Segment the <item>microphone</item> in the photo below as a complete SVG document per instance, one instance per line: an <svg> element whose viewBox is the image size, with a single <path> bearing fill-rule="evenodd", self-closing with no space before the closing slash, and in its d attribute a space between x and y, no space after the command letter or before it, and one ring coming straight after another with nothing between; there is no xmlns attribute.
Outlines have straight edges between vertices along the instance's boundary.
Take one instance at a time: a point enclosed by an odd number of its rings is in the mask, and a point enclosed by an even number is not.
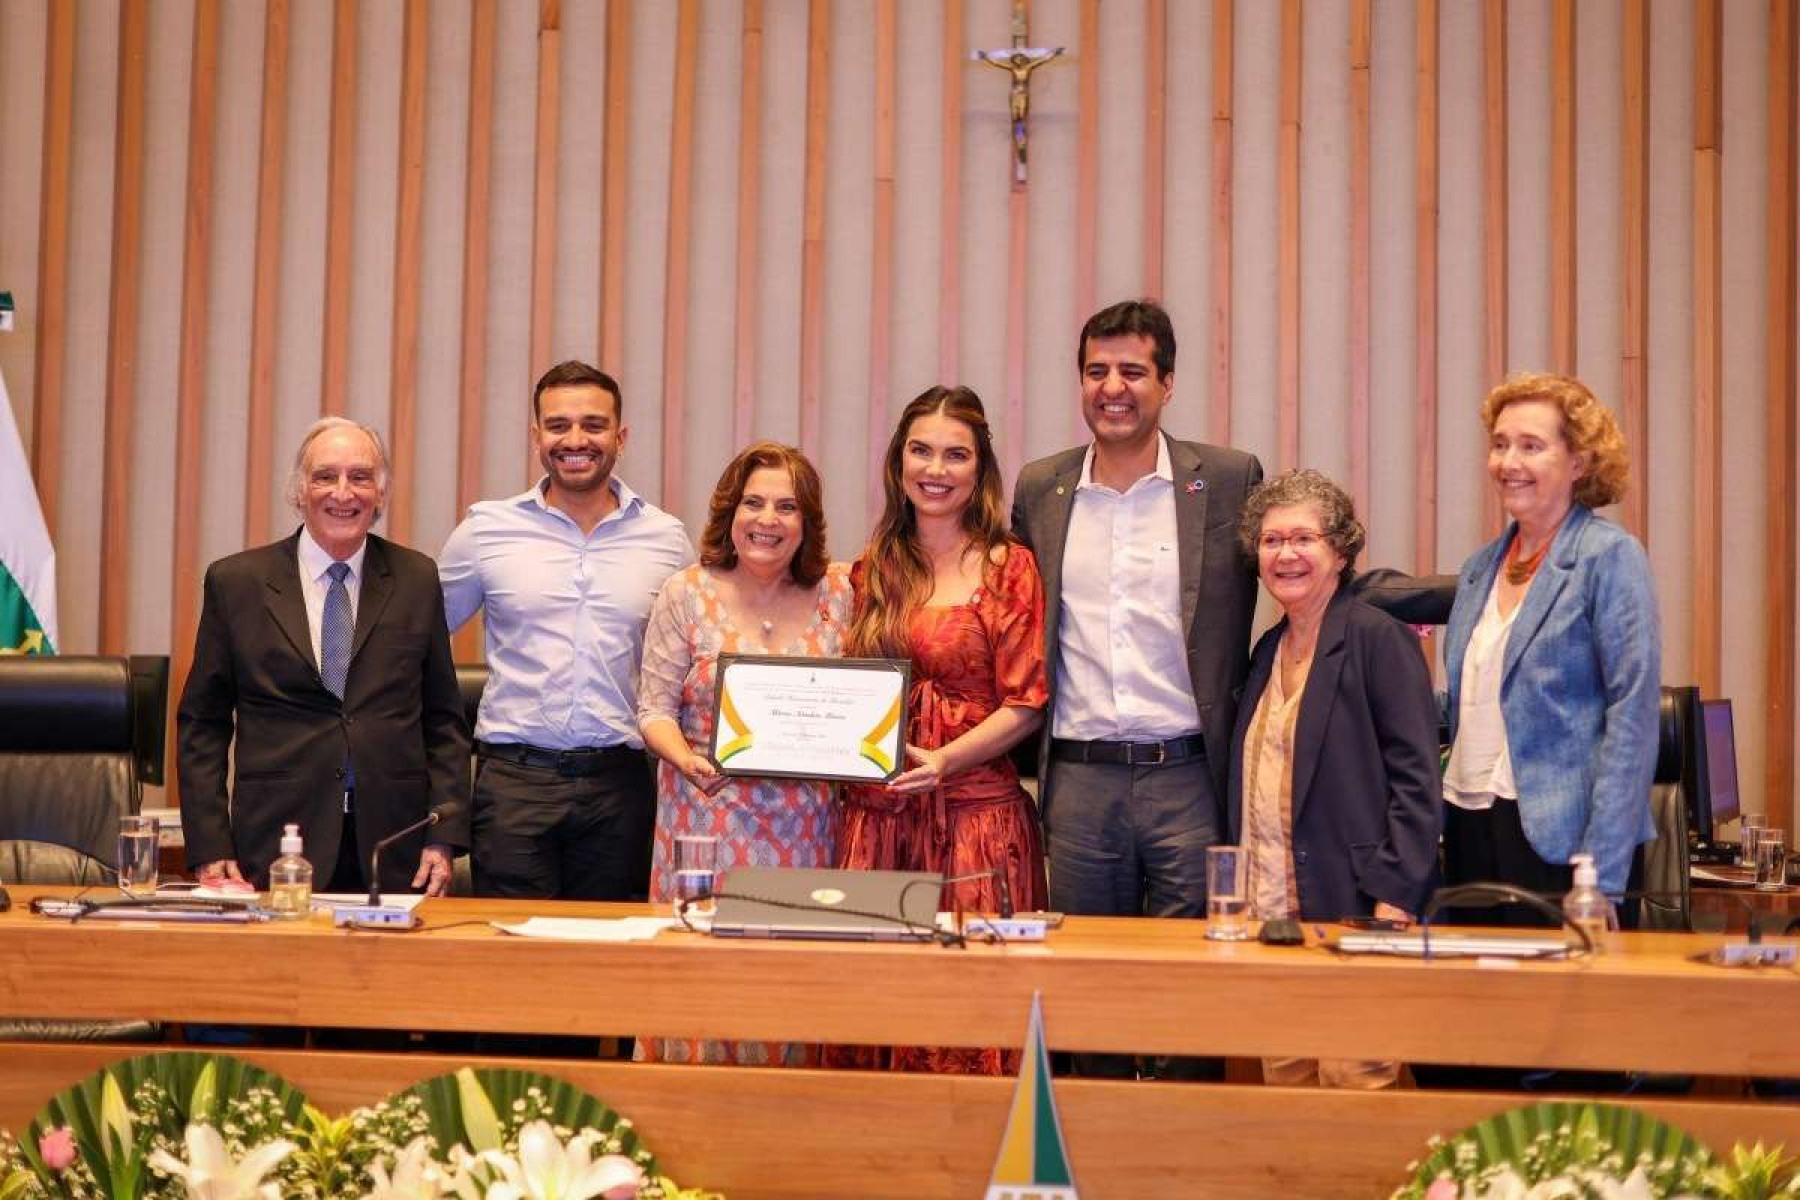
<svg viewBox="0 0 1800 1200"><path fill-rule="evenodd" d="M379 879L379 866L383 852L397 842L421 830L437 825L441 820L441 812L434 808L423 818L379 840L371 851L369 880L368 907L379 907L381 902Z"/></svg>
<svg viewBox="0 0 1800 1200"><path fill-rule="evenodd" d="M334 925L365 929L412 929L418 921L409 907L383 904L379 884L379 871L382 852L397 842L419 831L437 825L442 819L441 811L433 809L423 818L379 840L371 851L369 889L366 905L336 907L333 916Z"/></svg>
<svg viewBox="0 0 1800 1200"><path fill-rule="evenodd" d="M999 895L999 909L998 916L1004 919L1012 919L1015 915L1015 910L1005 869L997 867L993 872Z"/></svg>

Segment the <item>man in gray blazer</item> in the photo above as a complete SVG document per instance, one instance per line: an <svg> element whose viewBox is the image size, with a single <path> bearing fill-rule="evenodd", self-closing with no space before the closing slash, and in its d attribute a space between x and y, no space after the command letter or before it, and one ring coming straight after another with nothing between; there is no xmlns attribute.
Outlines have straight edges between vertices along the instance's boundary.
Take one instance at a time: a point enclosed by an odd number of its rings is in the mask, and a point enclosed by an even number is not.
<svg viewBox="0 0 1800 1200"><path fill-rule="evenodd" d="M1235 545L1237 521L1246 494L1263 476L1257 458L1234 449L1176 440L1161 432L1160 415L1174 395L1176 342L1169 316L1153 302L1128 300L1090 317L1078 342L1082 410L1094 441L1025 466L1014 491L1013 530L1035 553L1043 576L1046 602L1046 660L1053 694L1039 756L1040 804L1046 828L1052 905L1063 912L1093 915L1199 916L1204 911L1206 848L1220 840L1235 696L1245 677L1257 579Z"/></svg>

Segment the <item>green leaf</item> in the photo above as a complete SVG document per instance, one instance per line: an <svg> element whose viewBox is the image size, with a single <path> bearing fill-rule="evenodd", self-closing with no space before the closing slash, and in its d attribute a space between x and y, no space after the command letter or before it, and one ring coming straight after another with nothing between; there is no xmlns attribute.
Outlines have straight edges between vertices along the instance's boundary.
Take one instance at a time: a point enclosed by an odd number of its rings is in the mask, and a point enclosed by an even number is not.
<svg viewBox="0 0 1800 1200"><path fill-rule="evenodd" d="M115 1157L129 1154L133 1148L133 1125L128 1107L117 1080L110 1072L103 1073L101 1110L102 1122L106 1137L104 1148L106 1158L110 1160Z"/></svg>
<svg viewBox="0 0 1800 1200"><path fill-rule="evenodd" d="M1635 1110L1613 1105L1549 1102L1512 1109L1484 1120L1445 1141L1422 1159L1411 1180L1417 1195L1443 1171L1460 1181L1500 1163L1512 1163L1531 1184L1542 1180L1535 1172L1525 1171L1526 1152L1540 1136L1548 1147L1541 1164L1549 1175L1571 1165L1587 1165L1612 1150L1628 1165L1643 1155L1655 1164L1684 1161L1702 1169L1713 1164L1711 1156L1695 1139L1678 1129ZM1459 1146L1473 1146L1473 1164L1469 1171L1457 1169Z"/></svg>
<svg viewBox="0 0 1800 1200"><path fill-rule="evenodd" d="M459 1144L479 1152L480 1148L469 1126L462 1077L467 1076L489 1113L494 1114L502 1142L514 1134L524 1121L541 1115L554 1125L572 1130L593 1128L618 1141L618 1151L643 1166L647 1176L655 1176L655 1159L628 1122L600 1100L572 1084L541 1072L493 1068L469 1068L426 1080L389 1099L392 1103L416 1094L439 1149L439 1158L447 1157L450 1147Z"/></svg>
<svg viewBox="0 0 1800 1200"><path fill-rule="evenodd" d="M190 1121L216 1125L217 1095L216 1085L217 1075L217 1063L208 1061L201 1070L190 1094L188 1116Z"/></svg>
<svg viewBox="0 0 1800 1200"><path fill-rule="evenodd" d="M500 1150L505 1143L497 1114L491 1101L471 1069L463 1068L455 1073L461 1108L463 1126L469 1140L469 1148L477 1153L492 1150Z"/></svg>

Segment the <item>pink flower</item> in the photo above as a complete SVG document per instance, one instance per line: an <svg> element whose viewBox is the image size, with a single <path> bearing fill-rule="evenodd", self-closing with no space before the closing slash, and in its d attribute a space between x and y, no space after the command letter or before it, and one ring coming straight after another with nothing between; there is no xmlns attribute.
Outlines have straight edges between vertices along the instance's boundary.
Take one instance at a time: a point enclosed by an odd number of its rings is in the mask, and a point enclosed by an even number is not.
<svg viewBox="0 0 1800 1200"><path fill-rule="evenodd" d="M1425 1195L1425 1200L1459 1200L1459 1189L1454 1181L1444 1178L1439 1178L1430 1185Z"/></svg>
<svg viewBox="0 0 1800 1200"><path fill-rule="evenodd" d="M51 1171L62 1171L71 1166L78 1158L78 1150L70 1130L65 1127L58 1127L42 1135L38 1142L39 1153L45 1164Z"/></svg>

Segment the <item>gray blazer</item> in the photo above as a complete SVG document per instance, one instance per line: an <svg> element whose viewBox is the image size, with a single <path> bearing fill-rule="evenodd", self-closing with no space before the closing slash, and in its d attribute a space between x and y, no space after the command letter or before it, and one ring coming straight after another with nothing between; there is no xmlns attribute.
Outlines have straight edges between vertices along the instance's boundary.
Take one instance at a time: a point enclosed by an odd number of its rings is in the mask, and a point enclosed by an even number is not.
<svg viewBox="0 0 1800 1200"><path fill-rule="evenodd" d="M1186 660L1217 797L1224 798L1236 704L1247 670L1247 651L1256 598L1256 574L1237 547L1237 525L1245 496L1262 478L1262 466L1254 456L1234 449L1172 439L1166 434L1173 476L1180 571L1181 623L1186 632ZM1036 554L1045 591L1046 666L1052 695L1045 712L1053 715L1057 677L1064 548L1086 447L1082 445L1025 465L1013 493L1012 530ZM1053 720L1045 720L1039 746L1039 777L1044 777Z"/></svg>

